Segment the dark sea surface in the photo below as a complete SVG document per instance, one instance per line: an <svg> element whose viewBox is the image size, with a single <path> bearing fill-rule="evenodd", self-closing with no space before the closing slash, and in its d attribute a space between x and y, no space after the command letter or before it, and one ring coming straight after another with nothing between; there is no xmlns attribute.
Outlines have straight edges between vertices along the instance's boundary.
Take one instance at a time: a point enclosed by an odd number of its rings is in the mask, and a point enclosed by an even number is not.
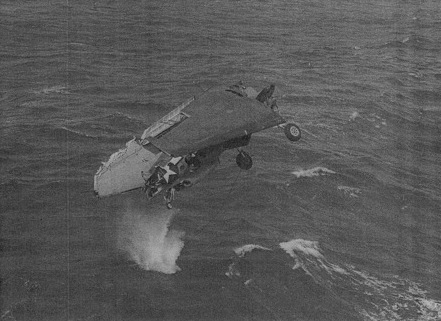
<svg viewBox="0 0 441 321"><path fill-rule="evenodd" d="M0 1L0 219L1 321L12 320L441 320L441 2L400 0L258 1L201 0L165 1L100 1ZM235 163L235 150L223 153L220 166L202 182L178 194L172 211L166 209L161 198L149 203L140 191L98 200L93 196L93 176L103 161L169 110L214 85L229 85L240 80L258 89L274 83L281 113L292 116L303 131L303 139L292 144L277 127L255 134L247 150L253 157L253 169L242 172Z"/></svg>

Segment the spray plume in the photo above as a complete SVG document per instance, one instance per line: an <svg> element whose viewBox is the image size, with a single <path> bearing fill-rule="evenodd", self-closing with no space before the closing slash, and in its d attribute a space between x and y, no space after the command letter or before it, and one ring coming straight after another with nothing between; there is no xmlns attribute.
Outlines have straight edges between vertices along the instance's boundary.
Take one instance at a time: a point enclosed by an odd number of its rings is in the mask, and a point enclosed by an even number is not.
<svg viewBox="0 0 441 321"><path fill-rule="evenodd" d="M137 207L129 203L121 219L118 230L118 240L117 244L118 248L127 254L131 260L135 261L140 267L146 270L156 271L168 274L175 273L181 269L176 265L176 261L183 247L184 243L182 239L184 232L169 230L169 224L178 210L169 210L162 207L149 207L149 209Z"/></svg>

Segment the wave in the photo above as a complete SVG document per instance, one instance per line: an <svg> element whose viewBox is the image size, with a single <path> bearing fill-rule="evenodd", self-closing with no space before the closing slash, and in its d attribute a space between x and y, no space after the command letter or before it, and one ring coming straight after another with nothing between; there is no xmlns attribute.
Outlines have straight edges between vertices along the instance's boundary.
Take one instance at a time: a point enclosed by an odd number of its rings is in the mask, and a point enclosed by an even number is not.
<svg viewBox="0 0 441 321"><path fill-rule="evenodd" d="M355 121L358 117L359 119L360 115L358 111L354 111L354 113L353 111L349 118L350 121Z"/></svg>
<svg viewBox="0 0 441 321"><path fill-rule="evenodd" d="M359 293L358 302L354 302L358 307L359 314L368 320L406 320L410 319L419 320L436 320L441 314L441 302L427 297L426 291L422 289L420 284L395 276L385 276L379 277L358 269L352 265L346 264L342 266L329 262L321 252L318 242L298 239L279 244L289 255L295 259L295 267L302 267L319 283L333 290L339 289L345 299L352 300L351 293L354 289Z"/></svg>
<svg viewBox="0 0 441 321"><path fill-rule="evenodd" d="M123 128L125 129L136 126L136 127L140 126L145 127L145 124L137 118L129 116L125 114L120 112L116 112L116 113L111 114L100 118L94 119L100 123L111 125L117 128Z"/></svg>
<svg viewBox="0 0 441 321"><path fill-rule="evenodd" d="M58 140L65 140L68 135L69 141L75 141L75 139L98 139L127 140L136 135L140 135L146 126L143 122L139 120L120 113L113 114L98 118L78 120L79 121L66 123L62 125L51 125L47 124L41 125L37 125L37 129L43 136L49 136ZM35 126L31 129L35 132Z"/></svg>
<svg viewBox="0 0 441 321"><path fill-rule="evenodd" d="M99 137L94 135L88 134L80 130L76 130L76 129L65 126L58 126L60 127L49 125L43 125L38 128L38 133L43 136L48 137L55 140L64 142L68 141L70 142L74 142L78 140L91 139L95 139Z"/></svg>
<svg viewBox="0 0 441 321"><path fill-rule="evenodd" d="M244 257L246 253L250 252L257 249L260 250L272 251L271 250L271 249L258 245L252 244L248 244L234 249L234 252L240 257Z"/></svg>
<svg viewBox="0 0 441 321"><path fill-rule="evenodd" d="M380 48L406 48L410 47L413 49L418 49L425 50L432 49L433 45L433 42L429 39L423 36L419 35L412 35L404 37L402 39L398 40L394 40L380 46Z"/></svg>
<svg viewBox="0 0 441 321"><path fill-rule="evenodd" d="M245 247L249 250L242 256L236 256L228 267L227 275L233 283L233 290L245 294L246 301L250 303L249 309L259 309L259 320L324 320L358 320L356 311L345 302L340 300L330 291L318 283L303 268L291 269L291 257L287 255L279 248L272 250L262 250L263 246L252 244Z"/></svg>
<svg viewBox="0 0 441 321"><path fill-rule="evenodd" d="M276 317L281 318L285 312L294 316L298 312L294 306L301 306L305 304L305 300L318 307L324 296L331 301L335 299L333 295L326 297L328 293L339 293L339 298L345 302L356 311L356 316L351 316L351 312L336 319L360 320L438 320L441 315L441 302L430 297L420 284L394 275L374 275L349 264L336 264L328 260L319 246L319 242L305 239L293 239L279 244L281 251L254 244L245 245L234 250L237 256L229 266L226 274L230 279L240 281L242 285L250 291L253 297L261 298L268 308L274 311ZM317 293L321 293L322 298L317 298ZM341 304L340 300L332 304ZM295 260L290 264L288 259ZM291 266L285 270L283 266ZM293 306L290 311L289 304ZM301 296L297 295L300 290Z"/></svg>
<svg viewBox="0 0 441 321"><path fill-rule="evenodd" d="M60 85L56 85L56 86L42 88L42 89L32 91L32 93L37 94L44 94L46 95L54 93L59 94L67 94L69 93L68 89L64 86Z"/></svg>
<svg viewBox="0 0 441 321"><path fill-rule="evenodd" d="M412 90L411 93L414 99L424 102L434 102L438 103L441 102L441 93L437 90Z"/></svg>
<svg viewBox="0 0 441 321"><path fill-rule="evenodd" d="M55 130L56 133L59 130L63 130L69 133L73 134L78 137L94 138L98 138L98 136L91 135L77 130L72 129L62 126L63 127L59 127L58 130Z"/></svg>
<svg viewBox="0 0 441 321"><path fill-rule="evenodd" d="M353 187L345 186L340 185L340 186L337 187L337 190L341 191L346 195L352 197L359 197L360 192L361 194L361 189Z"/></svg>
<svg viewBox="0 0 441 321"><path fill-rule="evenodd" d="M315 167L310 169L304 170L299 170L291 172L291 174L292 174L298 178L305 177L312 177L324 175L329 174L335 174L337 173L324 167Z"/></svg>
<svg viewBox="0 0 441 321"><path fill-rule="evenodd" d="M285 95L284 98L284 102L285 100L287 104L295 105L296 106L304 104L305 105L332 105L334 102L332 98L332 97L327 96L299 95Z"/></svg>
<svg viewBox="0 0 441 321"><path fill-rule="evenodd" d="M319 242L300 239L296 239L288 242L284 242L280 243L280 247L286 251L291 256L296 258L295 251L299 251L303 253L308 255L313 256L318 259L320 259L324 258L322 254L320 252L318 247L318 243Z"/></svg>

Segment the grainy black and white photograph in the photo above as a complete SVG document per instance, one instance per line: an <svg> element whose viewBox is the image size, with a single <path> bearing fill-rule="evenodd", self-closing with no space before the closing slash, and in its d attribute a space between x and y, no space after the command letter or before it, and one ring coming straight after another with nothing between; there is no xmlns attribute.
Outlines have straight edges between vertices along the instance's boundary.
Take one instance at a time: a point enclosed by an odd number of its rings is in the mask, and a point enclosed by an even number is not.
<svg viewBox="0 0 441 321"><path fill-rule="evenodd" d="M441 321L441 2L436 0L0 0L0 321L143 321L212 321Z"/></svg>

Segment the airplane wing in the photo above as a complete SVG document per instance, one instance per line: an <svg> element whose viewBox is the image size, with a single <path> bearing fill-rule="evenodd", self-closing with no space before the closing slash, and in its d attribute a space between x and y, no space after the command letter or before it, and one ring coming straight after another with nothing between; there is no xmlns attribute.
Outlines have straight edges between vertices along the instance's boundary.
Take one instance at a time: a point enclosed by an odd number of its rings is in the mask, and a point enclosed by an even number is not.
<svg viewBox="0 0 441 321"><path fill-rule="evenodd" d="M176 124L154 136L142 137L147 141L162 151L172 156L181 156L210 146L219 144L228 140L250 134L284 123L283 117L255 99L240 96L234 93L223 90L218 90L207 92L191 101L183 108L179 110L181 116Z"/></svg>

